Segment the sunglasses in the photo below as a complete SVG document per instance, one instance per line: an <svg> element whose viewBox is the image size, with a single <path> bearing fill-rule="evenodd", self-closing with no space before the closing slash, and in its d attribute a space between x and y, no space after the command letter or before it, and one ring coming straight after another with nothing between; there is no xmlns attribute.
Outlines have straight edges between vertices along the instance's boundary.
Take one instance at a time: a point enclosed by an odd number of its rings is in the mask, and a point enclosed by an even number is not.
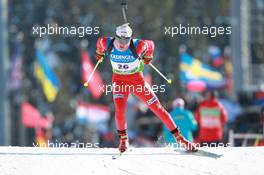
<svg viewBox="0 0 264 175"><path fill-rule="evenodd" d="M115 37L118 41L120 44L128 44L130 41L131 37L121 37L116 35Z"/></svg>

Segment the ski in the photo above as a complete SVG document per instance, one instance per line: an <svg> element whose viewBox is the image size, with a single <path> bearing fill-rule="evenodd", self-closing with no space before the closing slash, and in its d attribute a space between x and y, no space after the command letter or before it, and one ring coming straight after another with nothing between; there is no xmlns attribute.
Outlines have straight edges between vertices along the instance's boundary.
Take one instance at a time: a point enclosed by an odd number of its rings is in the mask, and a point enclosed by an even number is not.
<svg viewBox="0 0 264 175"><path fill-rule="evenodd" d="M195 152L189 151L184 151L184 153L190 154L198 156L202 156L216 159L220 158L223 156L220 154L218 154L203 150L197 149L199 150ZM176 150L174 151L178 151L180 150Z"/></svg>
<svg viewBox="0 0 264 175"><path fill-rule="evenodd" d="M125 153L132 152L131 148L130 150L128 150L124 152L120 152L116 154L112 155L112 159L114 160L120 157Z"/></svg>
<svg viewBox="0 0 264 175"><path fill-rule="evenodd" d="M114 160L120 157L124 152L120 152L112 156L113 161Z"/></svg>
<svg viewBox="0 0 264 175"><path fill-rule="evenodd" d="M223 156L220 154L218 154L207 151L201 150L196 151L198 152L190 152L193 154L199 156L203 156L217 159Z"/></svg>

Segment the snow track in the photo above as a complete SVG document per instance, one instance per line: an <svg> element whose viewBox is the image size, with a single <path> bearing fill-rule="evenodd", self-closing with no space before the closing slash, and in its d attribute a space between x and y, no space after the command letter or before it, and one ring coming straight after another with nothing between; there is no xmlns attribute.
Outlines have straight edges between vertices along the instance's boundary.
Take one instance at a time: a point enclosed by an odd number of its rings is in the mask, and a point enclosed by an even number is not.
<svg viewBox="0 0 264 175"><path fill-rule="evenodd" d="M221 158L216 159L211 157L194 155L186 153L180 149L164 148L133 148L131 152L126 153L117 159L112 161L112 155L117 154L117 149L107 148L90 148L85 149L81 148L44 148L22 147L0 147L0 175L85 175L91 175L95 174L106 175L154 175L158 174L171 175L179 175L183 174L190 175L245 175L249 174L256 175L264 175L264 147L218 148L202 148L204 150L223 155Z"/></svg>

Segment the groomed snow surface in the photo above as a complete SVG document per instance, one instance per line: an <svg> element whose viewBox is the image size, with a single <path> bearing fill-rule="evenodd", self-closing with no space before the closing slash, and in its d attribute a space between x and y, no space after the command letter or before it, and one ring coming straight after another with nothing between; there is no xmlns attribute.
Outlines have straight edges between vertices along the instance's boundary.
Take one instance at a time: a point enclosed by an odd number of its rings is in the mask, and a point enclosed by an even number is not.
<svg viewBox="0 0 264 175"><path fill-rule="evenodd" d="M45 148L23 147L0 147L0 175L92 175L96 174L101 175L154 175L158 174L171 175L179 175L183 174L190 175L221 175L264 175L264 147L246 147L234 148L230 147L226 148L202 148L202 149L213 153L222 154L222 157L217 159L211 157L194 155L185 152L181 149L169 148L132 148L132 151L125 154L115 160L112 159L112 155L117 154L117 149L110 148Z"/></svg>

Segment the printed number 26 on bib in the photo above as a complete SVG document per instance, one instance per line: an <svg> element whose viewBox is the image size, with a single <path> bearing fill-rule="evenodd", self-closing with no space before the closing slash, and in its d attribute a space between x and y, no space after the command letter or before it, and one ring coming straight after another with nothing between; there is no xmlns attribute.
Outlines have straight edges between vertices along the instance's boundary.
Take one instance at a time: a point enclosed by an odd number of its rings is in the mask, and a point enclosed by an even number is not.
<svg viewBox="0 0 264 175"><path fill-rule="evenodd" d="M118 69L121 70L128 70L129 69L129 65L125 64L117 64Z"/></svg>

